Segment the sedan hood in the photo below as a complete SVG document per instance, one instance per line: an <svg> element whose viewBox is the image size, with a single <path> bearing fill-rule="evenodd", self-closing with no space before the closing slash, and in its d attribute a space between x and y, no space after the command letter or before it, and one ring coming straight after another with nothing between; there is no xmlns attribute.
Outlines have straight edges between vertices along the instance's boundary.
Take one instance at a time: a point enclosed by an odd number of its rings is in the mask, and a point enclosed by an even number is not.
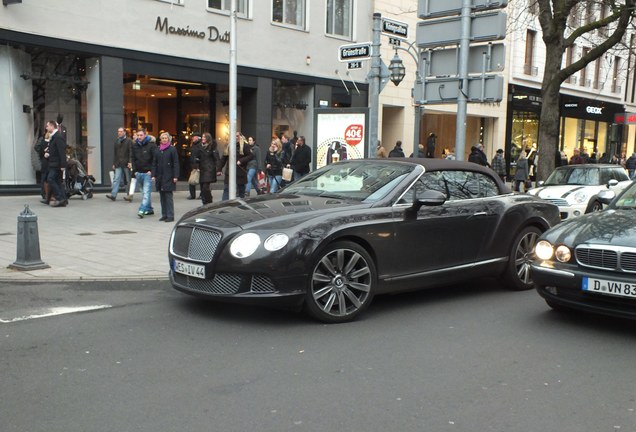
<svg viewBox="0 0 636 432"><path fill-rule="evenodd" d="M544 237L553 244L563 244L572 247L582 244L593 244L632 247L636 247L636 210L617 210L609 209L604 211L588 214L562 223L549 230Z"/></svg>
<svg viewBox="0 0 636 432"><path fill-rule="evenodd" d="M362 204L357 201L350 201L326 197L293 195L289 194L278 194L246 199L238 199L200 207L184 215L179 223L195 223L212 227L225 228L235 227L245 229L252 229L257 227L266 229L269 227L282 229L302 223L307 220L318 217L323 214L331 214L335 211L350 211L357 208L368 208L371 204Z"/></svg>

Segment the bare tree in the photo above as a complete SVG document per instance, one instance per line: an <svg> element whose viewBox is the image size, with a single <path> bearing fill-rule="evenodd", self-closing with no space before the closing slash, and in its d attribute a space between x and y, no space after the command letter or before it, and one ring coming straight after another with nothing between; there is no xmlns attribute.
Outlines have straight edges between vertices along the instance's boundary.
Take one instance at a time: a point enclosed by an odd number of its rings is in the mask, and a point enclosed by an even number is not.
<svg viewBox="0 0 636 432"><path fill-rule="evenodd" d="M538 179L545 179L554 169L559 133L559 95L561 84L573 75L614 47L620 44L635 14L634 7L636 0L623 0L619 2L612 0L602 0L597 3L590 0L536 0L539 7L539 21L543 33L542 37L546 47L546 55L542 86L542 104L538 140L540 144L538 151L539 160ZM563 59L566 49L573 47L578 40L593 40L597 42L589 51L585 51L579 59L563 66ZM595 17L591 13L591 4L599 4L608 11ZM594 38L590 35L596 31L604 36L600 38ZM571 25L583 17L579 26Z"/></svg>

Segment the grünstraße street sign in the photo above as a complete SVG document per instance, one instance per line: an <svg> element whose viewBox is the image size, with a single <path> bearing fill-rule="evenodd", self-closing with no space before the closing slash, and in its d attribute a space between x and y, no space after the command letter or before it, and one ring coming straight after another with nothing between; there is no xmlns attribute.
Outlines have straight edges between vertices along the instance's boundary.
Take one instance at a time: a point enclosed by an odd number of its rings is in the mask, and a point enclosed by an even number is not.
<svg viewBox="0 0 636 432"><path fill-rule="evenodd" d="M371 42L367 42L365 43L359 43L355 44L343 45L339 47L339 61L344 62L367 60L371 57Z"/></svg>

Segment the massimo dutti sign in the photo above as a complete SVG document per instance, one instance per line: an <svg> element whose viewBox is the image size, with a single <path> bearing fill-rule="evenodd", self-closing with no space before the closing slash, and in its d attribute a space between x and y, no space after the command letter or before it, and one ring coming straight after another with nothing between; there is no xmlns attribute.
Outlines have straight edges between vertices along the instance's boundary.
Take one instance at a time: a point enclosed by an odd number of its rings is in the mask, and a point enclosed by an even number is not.
<svg viewBox="0 0 636 432"><path fill-rule="evenodd" d="M190 28L190 26L180 27L170 25L167 17L158 16L156 22L155 31L163 32L167 35L176 36L189 37L197 39L206 39L212 42L221 42L230 43L230 33L228 30L222 34L216 26L208 26L205 30Z"/></svg>

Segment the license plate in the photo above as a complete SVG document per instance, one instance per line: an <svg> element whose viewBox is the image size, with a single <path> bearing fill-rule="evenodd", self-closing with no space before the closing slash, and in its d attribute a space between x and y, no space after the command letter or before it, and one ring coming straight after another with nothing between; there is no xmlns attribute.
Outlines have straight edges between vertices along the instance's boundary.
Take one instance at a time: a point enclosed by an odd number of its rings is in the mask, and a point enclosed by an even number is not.
<svg viewBox="0 0 636 432"><path fill-rule="evenodd" d="M583 277L582 289L586 291L622 297L636 298L636 283L628 283L585 277Z"/></svg>
<svg viewBox="0 0 636 432"><path fill-rule="evenodd" d="M205 267L202 265L195 264L183 262L175 259L174 271L183 274L190 276L205 279Z"/></svg>

